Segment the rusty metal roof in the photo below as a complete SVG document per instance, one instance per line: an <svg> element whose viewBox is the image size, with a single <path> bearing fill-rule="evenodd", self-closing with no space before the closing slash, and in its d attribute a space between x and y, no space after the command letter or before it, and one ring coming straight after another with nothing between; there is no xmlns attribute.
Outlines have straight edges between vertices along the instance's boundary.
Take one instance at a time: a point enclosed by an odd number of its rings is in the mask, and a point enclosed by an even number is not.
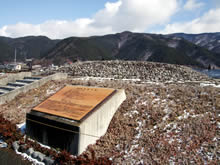
<svg viewBox="0 0 220 165"><path fill-rule="evenodd" d="M50 97L40 104L32 109L32 110L41 112L66 118L71 119L78 121L80 121L86 116L90 113L99 105L116 91L114 89L106 88L95 88L91 87L75 86L67 86L58 91L57 93Z"/></svg>

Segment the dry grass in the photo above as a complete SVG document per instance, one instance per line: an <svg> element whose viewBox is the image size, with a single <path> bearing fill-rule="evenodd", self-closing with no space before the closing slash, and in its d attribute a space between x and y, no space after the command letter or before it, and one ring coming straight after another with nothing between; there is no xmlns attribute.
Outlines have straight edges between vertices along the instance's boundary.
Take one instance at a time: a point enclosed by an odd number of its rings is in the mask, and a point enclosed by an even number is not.
<svg viewBox="0 0 220 165"><path fill-rule="evenodd" d="M9 102L2 105L0 105L0 114L3 114L4 117L14 123L21 123L25 121L26 114L28 111L29 113L32 108L40 103L48 97L53 94L65 85L65 82L61 81L63 82L55 81L57 82L51 81L38 88L28 91L27 93L22 93L17 96L16 97L16 98Z"/></svg>
<svg viewBox="0 0 220 165"><path fill-rule="evenodd" d="M127 98L115 115L110 125L107 133L94 145L89 146L94 149L97 155L111 157L114 163L137 164L141 163L154 164L167 164L172 162L189 164L193 163L200 164L206 163L217 164L220 158L219 151L219 110L217 106L217 101L220 95L220 89L209 87L203 88L197 85L174 84L166 85L154 85L150 84L142 85L128 84L117 81L108 81L96 83L97 82L87 81L84 85L93 85L103 87L123 88L126 90ZM80 82L73 82L73 84L77 84Z"/></svg>
<svg viewBox="0 0 220 165"><path fill-rule="evenodd" d="M52 81L39 88L20 95L13 101L0 107L1 111L5 117L10 119L15 122L20 122L25 120L25 113L31 110L31 108L62 87L66 84L96 86L102 87L121 88L125 89L127 97L126 101L123 103L114 116L106 134L97 141L96 144L89 146L86 152L89 154L91 149L95 151L96 157L108 156L115 164L168 164L172 162L187 164L216 164L220 161L219 126L220 121L219 116L219 107L220 89L211 87L201 87L196 84L186 85L188 84L144 84L140 85L119 80L115 81L105 80L101 81L87 80L73 80L69 79L64 82L59 82Z"/></svg>

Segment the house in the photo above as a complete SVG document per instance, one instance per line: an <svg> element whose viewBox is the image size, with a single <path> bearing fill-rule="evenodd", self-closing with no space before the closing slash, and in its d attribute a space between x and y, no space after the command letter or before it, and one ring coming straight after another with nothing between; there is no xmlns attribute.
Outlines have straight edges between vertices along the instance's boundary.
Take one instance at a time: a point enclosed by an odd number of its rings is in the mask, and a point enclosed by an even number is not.
<svg viewBox="0 0 220 165"><path fill-rule="evenodd" d="M21 64L9 64L6 66L8 70L15 71L20 71L21 69Z"/></svg>

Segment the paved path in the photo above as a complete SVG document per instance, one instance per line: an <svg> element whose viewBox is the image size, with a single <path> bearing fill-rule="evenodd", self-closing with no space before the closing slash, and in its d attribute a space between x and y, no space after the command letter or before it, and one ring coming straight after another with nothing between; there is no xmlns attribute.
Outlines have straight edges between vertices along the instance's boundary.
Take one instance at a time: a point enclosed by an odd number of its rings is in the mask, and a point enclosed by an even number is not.
<svg viewBox="0 0 220 165"><path fill-rule="evenodd" d="M0 165L31 165L31 163L27 161L23 160L22 159L19 155L16 155L14 151L8 149L4 149L0 148Z"/></svg>

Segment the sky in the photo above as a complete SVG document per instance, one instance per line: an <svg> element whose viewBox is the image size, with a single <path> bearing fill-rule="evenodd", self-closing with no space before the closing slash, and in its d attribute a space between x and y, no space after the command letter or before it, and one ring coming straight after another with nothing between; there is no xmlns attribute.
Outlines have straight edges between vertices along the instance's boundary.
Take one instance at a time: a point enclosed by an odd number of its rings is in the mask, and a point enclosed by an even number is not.
<svg viewBox="0 0 220 165"><path fill-rule="evenodd" d="M167 34L180 32L191 33L220 32L220 0L5 0L7 1L1 0L0 11L0 36L12 37L13 38L34 35L34 36L43 35L53 39L61 39L73 36L85 37L89 36L111 34L117 33L125 31L150 33Z"/></svg>

